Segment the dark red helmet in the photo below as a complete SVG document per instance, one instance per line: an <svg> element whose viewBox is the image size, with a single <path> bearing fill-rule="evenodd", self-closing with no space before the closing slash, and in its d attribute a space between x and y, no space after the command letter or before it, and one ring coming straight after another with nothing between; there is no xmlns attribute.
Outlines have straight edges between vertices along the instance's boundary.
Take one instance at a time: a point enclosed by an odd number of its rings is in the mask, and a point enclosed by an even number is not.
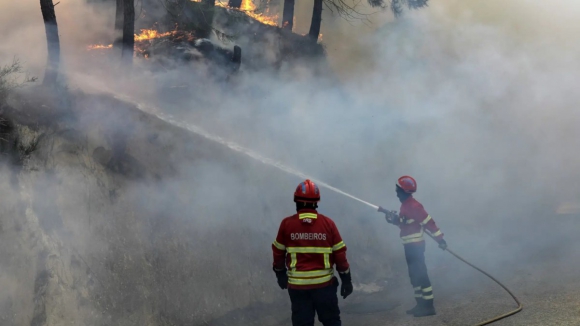
<svg viewBox="0 0 580 326"><path fill-rule="evenodd" d="M315 183L308 179L298 185L295 191L294 196L294 202L300 202L314 203L320 201L320 192L318 187Z"/></svg>
<svg viewBox="0 0 580 326"><path fill-rule="evenodd" d="M417 191L417 184L415 180L415 179L410 176L403 176L398 179L397 186L402 189L405 193L409 193L409 194L413 193Z"/></svg>

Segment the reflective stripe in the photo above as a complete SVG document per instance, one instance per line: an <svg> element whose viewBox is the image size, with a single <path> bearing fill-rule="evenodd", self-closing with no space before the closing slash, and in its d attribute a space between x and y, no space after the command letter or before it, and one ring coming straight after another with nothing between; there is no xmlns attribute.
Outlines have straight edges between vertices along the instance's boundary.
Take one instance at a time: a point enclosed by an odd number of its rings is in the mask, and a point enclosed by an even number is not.
<svg viewBox="0 0 580 326"><path fill-rule="evenodd" d="M322 270L302 271L290 271L287 273L289 277L318 277L322 276L333 275L334 271L333 269L326 269Z"/></svg>
<svg viewBox="0 0 580 326"><path fill-rule="evenodd" d="M423 222L419 223L423 226L426 225L432 218L430 215L428 215Z"/></svg>
<svg viewBox="0 0 580 326"><path fill-rule="evenodd" d="M324 261L325 267L326 269L330 269L330 263L329 259L330 255L328 254L324 254Z"/></svg>
<svg viewBox="0 0 580 326"><path fill-rule="evenodd" d="M328 254L332 253L332 248L330 247L286 247L287 252L290 253L322 253L320 254L328 253Z"/></svg>
<svg viewBox="0 0 580 326"><path fill-rule="evenodd" d="M403 240L403 244L406 244L411 243L424 241L424 238L422 237L418 238L414 238Z"/></svg>
<svg viewBox="0 0 580 326"><path fill-rule="evenodd" d="M423 292L432 292L433 288L432 290L432 286L431 286L427 288L423 288L422 291Z"/></svg>
<svg viewBox="0 0 580 326"><path fill-rule="evenodd" d="M413 219L409 219L405 220L406 225L407 224L411 224L415 222L415 220Z"/></svg>
<svg viewBox="0 0 580 326"><path fill-rule="evenodd" d="M311 213L301 213L303 214L299 214L299 219L304 219L306 218L315 219L317 218L317 214Z"/></svg>
<svg viewBox="0 0 580 326"><path fill-rule="evenodd" d="M422 238L423 236L423 230L421 230L421 232L408 235L404 236L401 237L401 239L405 240L415 238Z"/></svg>
<svg viewBox="0 0 580 326"><path fill-rule="evenodd" d="M286 249L286 247L275 240L273 243L273 244L277 249L284 250Z"/></svg>
<svg viewBox="0 0 580 326"><path fill-rule="evenodd" d="M423 296L423 299L426 300L430 300L434 299L434 297L432 293L431 295L425 296Z"/></svg>
<svg viewBox="0 0 580 326"><path fill-rule="evenodd" d="M327 276L315 278L308 278L304 279L296 278L290 278L288 279L288 283L296 285L307 285L324 283L329 281L332 279L333 275L327 275Z"/></svg>
<svg viewBox="0 0 580 326"><path fill-rule="evenodd" d="M346 246L344 242L342 241L340 241L340 242L336 244L332 247L332 251L336 251L341 249Z"/></svg>
<svg viewBox="0 0 580 326"><path fill-rule="evenodd" d="M414 287L415 292L416 291L420 291L421 290L421 286L417 286L419 287Z"/></svg>
<svg viewBox="0 0 580 326"><path fill-rule="evenodd" d="M296 271L297 258L296 253L291 253L291 261L290 268L292 272Z"/></svg>
<svg viewBox="0 0 580 326"><path fill-rule="evenodd" d="M416 298L422 298L423 297L421 293L415 293L414 296Z"/></svg>
<svg viewBox="0 0 580 326"><path fill-rule="evenodd" d="M435 231L437 232L430 234L435 237L442 235L441 234L443 233L439 230Z"/></svg>

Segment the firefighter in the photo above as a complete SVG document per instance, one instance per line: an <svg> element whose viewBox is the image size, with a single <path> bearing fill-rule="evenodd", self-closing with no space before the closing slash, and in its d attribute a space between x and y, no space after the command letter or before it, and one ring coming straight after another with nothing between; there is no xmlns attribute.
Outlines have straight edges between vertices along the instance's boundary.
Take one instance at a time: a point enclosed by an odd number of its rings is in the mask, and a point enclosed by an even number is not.
<svg viewBox="0 0 580 326"><path fill-rule="evenodd" d="M287 288L291 302L292 320L292 326L313 326L316 313L323 326L340 326L341 322L337 294L339 282L335 276L333 266L335 265L342 282L340 294L344 299L352 293L353 289L349 265L346 255L347 249L335 224L330 218L317 212L317 204L320 200L320 191L316 184L310 180L306 180L298 185L294 194L294 198L297 213L282 220L275 240L272 245L273 257L273 269L276 275L278 284L282 290Z"/></svg>
<svg viewBox="0 0 580 326"><path fill-rule="evenodd" d="M398 215L395 211L388 211L379 206L379 212L385 213L387 222L400 227L400 236L402 240L411 283L414 289L414 294L416 301L416 306L405 313L419 317L434 315L436 314L433 302L434 298L432 289L425 262L425 242L423 236L423 232L429 233L438 243L441 249L446 250L447 246L446 242L443 238L443 233L441 232L432 218L425 210L422 205L413 196L417 189L417 184L414 178L407 176L403 176L398 179L396 186L396 193L398 198L402 204Z"/></svg>

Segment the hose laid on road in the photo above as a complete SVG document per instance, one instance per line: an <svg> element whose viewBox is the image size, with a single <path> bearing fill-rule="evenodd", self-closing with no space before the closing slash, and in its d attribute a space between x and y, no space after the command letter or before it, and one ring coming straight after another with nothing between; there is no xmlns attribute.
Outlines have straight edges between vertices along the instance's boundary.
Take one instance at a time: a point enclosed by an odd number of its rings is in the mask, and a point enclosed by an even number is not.
<svg viewBox="0 0 580 326"><path fill-rule="evenodd" d="M514 310L477 324L474 326L481 326L490 324L505 318L513 315L519 312L523 309L523 306L516 296L504 285L499 281L495 278L489 274L466 260L460 256L450 249L446 247L446 251L448 252L456 258L485 275L503 288L513 299L517 303L517 308ZM434 241L435 239L431 235L427 233Z"/></svg>
<svg viewBox="0 0 580 326"><path fill-rule="evenodd" d="M449 253L461 261L475 269L483 274L495 282L503 288L513 299L517 303L517 308L514 310L477 324L475 326L487 325L513 315L519 312L523 309L523 306L516 296L505 286L499 281L489 274L466 260L451 250L450 249L446 249Z"/></svg>

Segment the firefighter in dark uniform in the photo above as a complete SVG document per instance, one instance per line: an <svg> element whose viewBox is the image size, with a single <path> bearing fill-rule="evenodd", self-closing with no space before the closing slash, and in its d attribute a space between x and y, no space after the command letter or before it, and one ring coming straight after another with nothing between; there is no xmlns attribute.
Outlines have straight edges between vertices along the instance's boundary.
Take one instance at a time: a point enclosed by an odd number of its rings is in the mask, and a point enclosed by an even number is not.
<svg viewBox="0 0 580 326"><path fill-rule="evenodd" d="M320 192L317 186L311 180L304 180L296 189L294 196L297 213L282 220L275 240L272 245L273 257L273 269L276 275L278 283L281 289L288 289L291 302L292 320L292 326L313 326L316 313L320 322L325 326L341 326L340 311L338 305L337 291L339 283L334 274L334 264L342 281L341 292L343 299L350 295L353 290L349 265L346 256L346 246L334 222L328 217L317 212L317 204L320 200Z"/></svg>
<svg viewBox="0 0 580 326"><path fill-rule="evenodd" d="M433 302L434 298L433 291L426 267L424 254L425 250L425 242L422 233L427 232L439 243L439 247L444 250L447 248L446 242L443 238L443 234L439 229L432 218L425 210L422 205L411 195L417 191L417 184L415 179L409 176L403 176L398 179L396 186L396 194L402 204L398 215L395 211L389 211L379 206L379 212L385 213L387 222L395 225L400 228L400 236L403 242L410 280L415 292L416 306L406 312L417 317L435 315L436 313Z"/></svg>

